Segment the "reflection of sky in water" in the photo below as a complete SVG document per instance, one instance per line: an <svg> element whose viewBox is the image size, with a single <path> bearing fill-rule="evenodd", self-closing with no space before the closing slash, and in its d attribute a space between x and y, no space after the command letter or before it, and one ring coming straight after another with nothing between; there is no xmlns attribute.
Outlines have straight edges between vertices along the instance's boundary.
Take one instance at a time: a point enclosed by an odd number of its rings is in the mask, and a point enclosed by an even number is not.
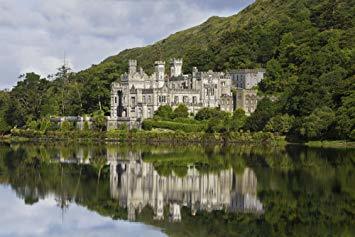
<svg viewBox="0 0 355 237"><path fill-rule="evenodd" d="M140 223L133 223L119 220L115 221L97 214L75 204L70 204L69 208L64 215L64 219L62 219L62 211L57 205L53 197L47 198L38 202L31 206L25 205L24 200L19 199L10 187L0 185L0 237L37 236L52 236L74 236L78 237L107 236L157 236L166 236L157 229Z"/></svg>

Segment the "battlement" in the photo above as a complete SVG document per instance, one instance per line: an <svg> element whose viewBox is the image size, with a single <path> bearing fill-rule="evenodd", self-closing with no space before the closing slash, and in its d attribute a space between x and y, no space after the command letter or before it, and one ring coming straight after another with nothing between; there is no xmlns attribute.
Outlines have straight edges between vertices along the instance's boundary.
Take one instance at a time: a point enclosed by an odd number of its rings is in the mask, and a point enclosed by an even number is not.
<svg viewBox="0 0 355 237"><path fill-rule="evenodd" d="M180 59L174 58L171 60L171 64L175 65L178 64L183 64L183 59Z"/></svg>
<svg viewBox="0 0 355 237"><path fill-rule="evenodd" d="M155 61L154 65L156 66L165 65L165 61Z"/></svg>

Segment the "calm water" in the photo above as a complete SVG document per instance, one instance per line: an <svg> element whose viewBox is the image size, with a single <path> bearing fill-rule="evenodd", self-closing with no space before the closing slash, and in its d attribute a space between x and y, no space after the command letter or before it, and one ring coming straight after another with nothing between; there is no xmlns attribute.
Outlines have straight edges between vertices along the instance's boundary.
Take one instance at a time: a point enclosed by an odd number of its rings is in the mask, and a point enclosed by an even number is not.
<svg viewBox="0 0 355 237"><path fill-rule="evenodd" d="M44 145L25 144L27 145L0 145L0 236L185 236L355 236L355 150L314 149L297 146L291 146L280 148L240 146L228 147L152 147L138 146L128 147L116 145L80 145L76 144Z"/></svg>

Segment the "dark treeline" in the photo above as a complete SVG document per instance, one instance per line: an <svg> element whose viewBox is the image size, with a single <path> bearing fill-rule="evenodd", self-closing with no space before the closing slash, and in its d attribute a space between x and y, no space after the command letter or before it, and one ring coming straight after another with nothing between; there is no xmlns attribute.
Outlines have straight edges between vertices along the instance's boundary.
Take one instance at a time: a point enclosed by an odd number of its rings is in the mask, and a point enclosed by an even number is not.
<svg viewBox="0 0 355 237"><path fill-rule="evenodd" d="M355 78L354 73L355 51L354 42L355 36L354 19L355 3L351 0L325 0L321 1L309 0L258 0L238 14L227 18L213 17L201 25L175 34L150 46L126 50L105 60L101 63L79 73L72 73L65 67L60 68L57 74L49 78L43 79L39 76L31 73L22 76L22 80L9 92L0 92L0 133L8 132L14 126L23 127L30 120L37 120L50 115L78 115L89 114L101 110L108 114L110 99L110 83L119 79L120 74L127 71L127 60L134 57L147 72L151 72L154 60L168 60L173 57L180 57L184 58L185 72L189 72L192 66L198 66L200 70L226 70L238 68L249 68L264 67L267 71L265 79L259 86L259 95L273 95L276 101L265 99L260 102L256 111L246 122L244 129L255 131L265 130L286 134L291 138L312 140L323 139L355 139Z"/></svg>

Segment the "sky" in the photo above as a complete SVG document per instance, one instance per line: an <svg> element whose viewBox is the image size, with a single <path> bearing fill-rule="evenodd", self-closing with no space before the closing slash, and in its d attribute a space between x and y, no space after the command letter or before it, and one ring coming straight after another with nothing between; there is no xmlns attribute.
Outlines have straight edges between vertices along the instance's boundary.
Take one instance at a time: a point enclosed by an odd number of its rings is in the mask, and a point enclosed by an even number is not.
<svg viewBox="0 0 355 237"><path fill-rule="evenodd" d="M127 48L138 47L153 43L178 31L200 24L212 16L229 16L235 14L253 2L255 0L0 0L0 89L11 89L16 83L20 74L27 72L35 72L43 76L55 73L57 68L63 64L65 58L70 67L76 72L89 67L93 64L97 64L109 56L114 55Z"/></svg>
<svg viewBox="0 0 355 237"><path fill-rule="evenodd" d="M78 205L71 203L64 213L58 206L54 196L49 196L32 205L25 205L24 200L18 198L10 186L6 186L0 185L0 208L1 212L0 219L1 226L0 231L0 236L5 237L30 237L34 236L39 237L57 237L66 236L89 237L113 236L118 237L123 237L127 236L134 237L165 237L166 235L162 231L155 227L135 222L131 222L120 220L113 220L108 217L103 217L98 214Z"/></svg>

